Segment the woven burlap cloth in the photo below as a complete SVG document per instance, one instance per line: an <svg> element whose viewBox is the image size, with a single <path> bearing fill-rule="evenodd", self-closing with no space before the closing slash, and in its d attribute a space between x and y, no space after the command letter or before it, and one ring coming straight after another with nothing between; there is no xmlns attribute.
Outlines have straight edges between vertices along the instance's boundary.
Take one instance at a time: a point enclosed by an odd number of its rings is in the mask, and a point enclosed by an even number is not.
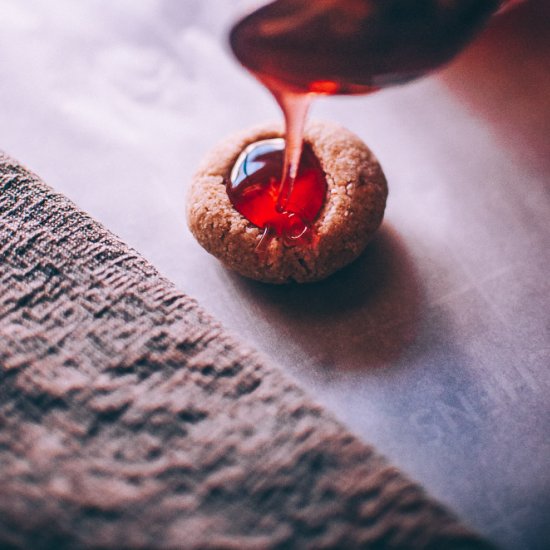
<svg viewBox="0 0 550 550"><path fill-rule="evenodd" d="M12 159L0 154L0 548L260 548L428 548L433 549L489 547L368 446L359 441L278 370L228 334L191 299L178 290L137 253Z"/></svg>

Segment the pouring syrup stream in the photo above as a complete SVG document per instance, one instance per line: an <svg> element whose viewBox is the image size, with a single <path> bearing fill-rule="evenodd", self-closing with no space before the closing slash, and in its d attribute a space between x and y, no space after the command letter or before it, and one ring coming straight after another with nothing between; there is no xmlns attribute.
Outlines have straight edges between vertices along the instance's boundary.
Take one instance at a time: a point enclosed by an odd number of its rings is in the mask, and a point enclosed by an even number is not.
<svg viewBox="0 0 550 550"><path fill-rule="evenodd" d="M311 94L299 94L280 91L274 91L272 92L281 108L285 119L285 131L286 143L281 181L278 195L276 208L280 212L286 211L297 175L303 146L303 137L306 119L311 100Z"/></svg>

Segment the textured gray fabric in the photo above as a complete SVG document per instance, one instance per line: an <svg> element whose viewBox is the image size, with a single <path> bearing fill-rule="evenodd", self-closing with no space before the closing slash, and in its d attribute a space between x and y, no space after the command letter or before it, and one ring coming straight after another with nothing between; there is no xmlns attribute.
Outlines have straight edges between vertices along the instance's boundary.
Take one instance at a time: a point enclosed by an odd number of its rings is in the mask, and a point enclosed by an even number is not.
<svg viewBox="0 0 550 550"><path fill-rule="evenodd" d="M0 546L21 548L360 548L484 548L488 545L462 526L444 509L309 400L295 384L226 333L189 298L177 290L134 251L7 156L0 156Z"/></svg>

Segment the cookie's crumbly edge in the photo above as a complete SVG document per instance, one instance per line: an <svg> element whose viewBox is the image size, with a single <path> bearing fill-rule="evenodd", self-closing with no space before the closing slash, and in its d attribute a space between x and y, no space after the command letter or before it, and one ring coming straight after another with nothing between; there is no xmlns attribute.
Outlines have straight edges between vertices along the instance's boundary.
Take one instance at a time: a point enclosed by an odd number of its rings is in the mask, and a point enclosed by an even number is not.
<svg viewBox="0 0 550 550"><path fill-rule="evenodd" d="M278 237L272 240L265 258L260 258L255 250L263 231L253 225L234 209L227 194L225 184L233 166L242 150L250 144L260 140L283 136L283 127L278 124L267 124L242 131L223 140L205 157L193 179L188 196L187 217L189 228L199 243L229 268L247 277L270 283L309 282L323 279L349 263L359 256L382 221L387 195L387 183L378 161L365 144L352 132L335 124L323 122L312 122L306 127L305 138L318 158L327 180L327 198L313 229L319 237L317 245L310 248L286 247Z"/></svg>

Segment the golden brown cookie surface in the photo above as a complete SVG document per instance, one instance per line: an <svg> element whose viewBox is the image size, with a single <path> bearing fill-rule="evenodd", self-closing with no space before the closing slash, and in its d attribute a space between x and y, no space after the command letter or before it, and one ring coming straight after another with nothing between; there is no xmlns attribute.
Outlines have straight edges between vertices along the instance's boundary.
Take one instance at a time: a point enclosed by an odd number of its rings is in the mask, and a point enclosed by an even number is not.
<svg viewBox="0 0 550 550"><path fill-rule="evenodd" d="M201 245L229 268L247 277L270 283L309 282L323 279L349 263L359 256L382 221L387 195L386 179L376 158L361 140L351 132L334 124L315 122L307 126L304 137L319 160L327 181L327 195L325 203L312 227L316 237L310 246L286 246L281 238L273 238L264 254L260 255L255 251L264 230L255 226L234 209L227 194L226 184L235 163L243 149L254 142L284 135L282 128L274 124L249 129L225 139L206 156L193 179L188 198L187 219L190 230Z"/></svg>

